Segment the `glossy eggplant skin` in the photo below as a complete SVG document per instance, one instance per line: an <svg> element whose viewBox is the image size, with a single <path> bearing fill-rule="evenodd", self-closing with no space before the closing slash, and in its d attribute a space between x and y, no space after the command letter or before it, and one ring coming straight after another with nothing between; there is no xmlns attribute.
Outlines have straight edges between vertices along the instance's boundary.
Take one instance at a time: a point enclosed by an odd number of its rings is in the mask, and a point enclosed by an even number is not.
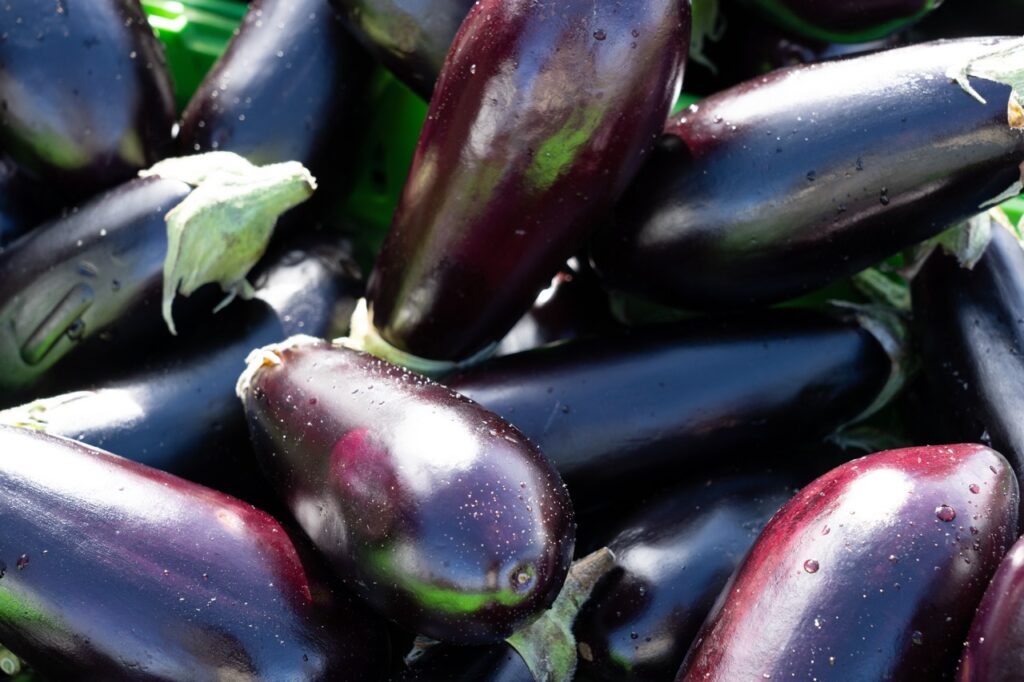
<svg viewBox="0 0 1024 682"><path fill-rule="evenodd" d="M474 5L453 43L435 92L393 223L367 287L370 317L383 338L403 351L434 360L464 360L499 340L519 319L561 265L581 247L595 220L601 217L636 172L662 126L681 84L690 28L689 3L678 0L646 0L624 4L612 0L513 2L482 0Z"/></svg>
<svg viewBox="0 0 1024 682"><path fill-rule="evenodd" d="M982 445L949 445L885 451L845 463L806 486L772 518L714 607L679 671L676 680L805 679L882 680L950 680L975 609L1002 557L1017 537L1018 483L1005 458Z"/></svg>
<svg viewBox="0 0 1024 682"><path fill-rule="evenodd" d="M1008 230L997 228L985 253L972 270L963 269L954 257L937 250L929 258L912 283L914 317L924 362L925 390L937 412L928 420L942 428L936 435L945 438L975 440L992 445L1007 457L1019 476L1024 475L1024 426L1020 419L1020 408L1024 403L1024 252Z"/></svg>
<svg viewBox="0 0 1024 682"><path fill-rule="evenodd" d="M920 19L942 4L942 0L745 0L763 15L782 27L795 31L810 38L834 42L861 42L873 40L886 36Z"/></svg>
<svg viewBox="0 0 1024 682"><path fill-rule="evenodd" d="M821 437L866 409L883 389L892 366L880 343L856 324L805 311L786 310L735 317L696 319L606 337L585 339L497 358L445 379L447 385L497 413L521 429L550 459L576 494L586 488L601 490L625 478L649 479L652 472L669 473L757 449Z"/></svg>
<svg viewBox="0 0 1024 682"><path fill-rule="evenodd" d="M298 336L272 350L273 363L247 372L238 385L256 450L265 471L302 527L343 578L380 612L411 631L452 643L480 644L500 641L552 604L566 576L573 551L575 530L571 503L560 478L538 449L505 421L449 389L369 355Z"/></svg>
<svg viewBox="0 0 1024 682"><path fill-rule="evenodd" d="M52 385L60 385L69 363L61 360L88 355L84 347L97 342L108 349L120 346L144 333L154 337L161 331L160 298L167 243L165 214L191 192L190 186L176 180L149 178L132 180L82 206L78 211L40 226L0 254L0 405L8 406L53 393Z"/></svg>
<svg viewBox="0 0 1024 682"><path fill-rule="evenodd" d="M424 99L429 101L446 56L461 24L476 0L332 0L335 5L345 11L348 25L359 41L386 67L411 89Z"/></svg>
<svg viewBox="0 0 1024 682"><path fill-rule="evenodd" d="M205 325L184 329L180 337L163 346L140 367L108 368L110 376L92 390L59 396L50 402L41 416L47 433L68 437L265 506L264 481L252 459L244 413L233 389L247 352L300 332L329 337L341 335L361 290L353 262L335 237L323 235L292 239L276 254L270 254L262 272L254 274L255 297L249 301L238 301L216 315Z"/></svg>
<svg viewBox="0 0 1024 682"><path fill-rule="evenodd" d="M371 60L347 32L339 16L327 0L257 0L251 3L240 27L220 59L209 72L184 111L177 143L181 155L218 150L236 152L258 165L298 160L312 172L327 195L338 191L349 174L345 163L351 132L362 121L362 105L371 70Z"/></svg>
<svg viewBox="0 0 1024 682"><path fill-rule="evenodd" d="M752 545L766 522L795 492L794 481L781 477L743 475L709 480L672 491L649 505L624 523L607 545L615 553L617 569L600 585L578 615L574 629L580 652L579 671L583 679L646 681L672 678L715 600Z"/></svg>
<svg viewBox="0 0 1024 682"><path fill-rule="evenodd" d="M138 0L63 0L43 3L36 0L8 0L2 9L0 50L0 145L24 168L47 185L49 196L60 196L70 201L83 199L126 180L160 159L170 146L174 116L173 93L160 44L150 28Z"/></svg>
<svg viewBox="0 0 1024 682"><path fill-rule="evenodd" d="M780 70L708 98L670 121L661 144L617 208L615 225L596 234L590 255L609 285L679 307L716 309L766 304L795 297L861 270L972 215L1020 179L1019 163L1024 159L1024 133L1007 125L1008 87L974 78L971 83L989 102L984 106L945 76L945 69L995 45L993 38L921 44L828 63Z"/></svg>
<svg viewBox="0 0 1024 682"><path fill-rule="evenodd" d="M972 623L960 662L957 678L960 682L1012 682L1019 679L1024 666L1024 540L1018 540L1004 558L987 589Z"/></svg>
<svg viewBox="0 0 1024 682"><path fill-rule="evenodd" d="M392 675L391 682L537 682L535 677L520 654L508 643L502 642L484 647L464 647L439 645L428 651L412 665Z"/></svg>
<svg viewBox="0 0 1024 682"><path fill-rule="evenodd" d="M378 680L388 649L382 625L343 592L333 593L314 580L313 565L304 565L284 529L269 515L231 497L76 442L28 430L0 427L0 489L5 490L0 502L0 567L6 574L0 584L0 641L52 680L178 680L251 679Z"/></svg>

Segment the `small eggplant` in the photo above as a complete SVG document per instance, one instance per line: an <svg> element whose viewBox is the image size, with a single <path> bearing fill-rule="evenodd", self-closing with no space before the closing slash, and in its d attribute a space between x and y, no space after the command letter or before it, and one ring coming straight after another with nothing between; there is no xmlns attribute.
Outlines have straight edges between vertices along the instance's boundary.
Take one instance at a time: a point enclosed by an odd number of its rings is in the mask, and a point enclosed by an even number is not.
<svg viewBox="0 0 1024 682"><path fill-rule="evenodd" d="M654 141L680 88L690 28L689 3L681 0L641 0L624 4L615 0L511 2L483 0L475 4L455 39L434 94L409 175L389 233L368 284L368 310L372 339L384 348L365 347L390 359L389 348L433 361L463 361L495 344L520 318L562 264L580 248L592 226L630 181Z"/></svg>
<svg viewBox="0 0 1024 682"><path fill-rule="evenodd" d="M163 156L170 147L174 115L174 100L162 48L151 30L138 0L63 0L43 3L36 0L6 0L2 9L0 56L0 144L14 160L47 186L50 194L73 202L125 181Z"/></svg>
<svg viewBox="0 0 1024 682"><path fill-rule="evenodd" d="M160 349L140 368L134 367L118 376L117 369L108 367L102 383L91 390L62 395L0 413L0 423L23 424L111 451L133 460L261 504L265 509L262 481L252 460L244 414L233 391L244 357L251 350L301 332L328 336L341 334L361 290L351 260L334 237L307 237L290 241L284 249L268 257L268 265L255 277L255 299L227 308L202 327L186 328L180 338Z"/></svg>
<svg viewBox="0 0 1024 682"><path fill-rule="evenodd" d="M940 680L951 677L974 611L1002 557L1017 536L1018 483L1004 457L981 445L950 445L891 450L863 457L838 467L805 487L772 518L716 604L675 679L723 681L766 679Z"/></svg>
<svg viewBox="0 0 1024 682"><path fill-rule="evenodd" d="M600 338L583 339L494 359L445 379L447 385L507 419L539 446L570 485L575 497L584 488L602 491L626 477L650 478L652 472L679 472L723 456L819 438L866 410L882 391L893 368L880 342L857 324L806 311L787 310L741 317L696 319Z"/></svg>
<svg viewBox="0 0 1024 682"><path fill-rule="evenodd" d="M256 0L251 3L241 25L223 55L207 75L184 111L177 143L180 155L219 150L236 152L258 166L296 160L308 168L326 194L336 198L349 173L345 159L352 129L359 127L371 66L368 55L356 44L327 0Z"/></svg>
<svg viewBox="0 0 1024 682"><path fill-rule="evenodd" d="M987 589L972 623L961 659L957 679L961 682L1012 682L1019 680L1024 666L1024 540L1018 540L1004 558Z"/></svg>
<svg viewBox="0 0 1024 682"><path fill-rule="evenodd" d="M519 432L498 417L443 386L366 354L307 337L294 337L284 343L254 352L238 386L260 462L302 528L355 590L385 615L411 630L439 640L465 644L499 642L552 604L565 578L575 542L572 507L563 484L543 455Z"/></svg>
<svg viewBox="0 0 1024 682"><path fill-rule="evenodd" d="M980 211L981 207L1019 188L1024 148L1020 109L1014 98L1007 116L1008 85L976 79L969 82L988 102L984 105L946 74L951 69L969 66L975 58L1021 44L1017 41L978 39L916 45L843 60L780 70L705 99L671 120L662 143L617 208L615 224L595 235L591 258L609 285L683 308L721 308L765 304L792 298L859 271Z"/></svg>
<svg viewBox="0 0 1024 682"><path fill-rule="evenodd" d="M865 42L882 38L921 19L942 4L943 0L746 0L747 4L752 5L763 16L780 26L812 39L830 42L849 43Z"/></svg>
<svg viewBox="0 0 1024 682"><path fill-rule="evenodd" d="M713 480L676 490L654 502L625 523L608 546L616 557L617 569L602 582L580 612L574 629L581 653L580 672L585 679L645 681L669 679L676 672L714 601L757 537L764 524L794 494L793 481L780 477L746 475Z"/></svg>
<svg viewBox="0 0 1024 682"><path fill-rule="evenodd" d="M231 497L76 442L23 429L0 427L0 490L0 641L46 676L56 680L187 680L241 679L310 680L378 680L388 654L384 628L351 597L317 582L313 563L304 564L284 529L271 516Z"/></svg>

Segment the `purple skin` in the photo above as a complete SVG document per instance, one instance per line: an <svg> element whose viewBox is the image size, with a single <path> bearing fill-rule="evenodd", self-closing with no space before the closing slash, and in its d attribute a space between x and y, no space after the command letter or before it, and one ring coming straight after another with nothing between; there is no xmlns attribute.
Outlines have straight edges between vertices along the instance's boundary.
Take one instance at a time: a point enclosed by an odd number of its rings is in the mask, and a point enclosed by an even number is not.
<svg viewBox="0 0 1024 682"><path fill-rule="evenodd" d="M945 75L946 68L992 47L992 39L928 43L849 59L777 71L708 98L670 121L660 147L617 208L615 225L596 234L590 256L609 285L679 307L707 309L761 305L792 298L859 271L978 212L979 206L1003 193L1020 178L1019 165L1024 158L1024 131L1010 129L1007 118L1009 87L973 78L971 83L989 102L983 106Z"/></svg>
<svg viewBox="0 0 1024 682"><path fill-rule="evenodd" d="M957 678L960 682L1015 682L1019 680L1024 669L1024 540L1018 540L1004 558L986 591L972 623L960 663Z"/></svg>
<svg viewBox="0 0 1024 682"><path fill-rule="evenodd" d="M500 641L551 605L567 574L574 544L575 529L570 499L555 470L522 434L495 415L444 387L369 355L298 336L268 352L273 363L246 373L239 387L258 458L298 522L347 583L380 612L411 631L453 643L480 644Z"/></svg>
<svg viewBox="0 0 1024 682"><path fill-rule="evenodd" d="M805 487L771 519L730 584L726 586L676 677L680 681L726 681L764 679L935 680L950 679L975 609L999 563L1017 535L1018 482L1004 457L981 445L949 445L892 450L863 457L836 468Z"/></svg>
<svg viewBox="0 0 1024 682"><path fill-rule="evenodd" d="M231 497L88 446L28 430L0 427L0 490L0 519L0 641L52 680L183 680L236 679L378 680L389 651L384 628L351 597L316 582L283 528L271 516Z"/></svg>
<svg viewBox="0 0 1024 682"><path fill-rule="evenodd" d="M844 42L858 42L880 38L912 23L942 4L943 0L746 0L767 17L777 22L782 26L814 38L821 38Z"/></svg>
<svg viewBox="0 0 1024 682"><path fill-rule="evenodd" d="M43 187L38 183L27 177L26 172L0 153L0 251L22 235L60 209L51 198L44 199Z"/></svg>
<svg viewBox="0 0 1024 682"><path fill-rule="evenodd" d="M150 28L138 0L62 0L53 3L34 0L6 0L0 10L3 37L0 50L0 147L47 187L48 192L69 201L80 200L130 178L162 157L170 146L174 114L174 99L161 45Z"/></svg>
<svg viewBox="0 0 1024 682"><path fill-rule="evenodd" d="M381 337L403 351L434 360L463 360L498 341L521 317L564 262L580 248L595 220L601 218L633 177L661 129L681 82L690 28L689 3L679 0L642 0L626 3L610 0L519 1L485 0L476 3L459 31L443 69L392 226L368 284L369 311Z"/></svg>

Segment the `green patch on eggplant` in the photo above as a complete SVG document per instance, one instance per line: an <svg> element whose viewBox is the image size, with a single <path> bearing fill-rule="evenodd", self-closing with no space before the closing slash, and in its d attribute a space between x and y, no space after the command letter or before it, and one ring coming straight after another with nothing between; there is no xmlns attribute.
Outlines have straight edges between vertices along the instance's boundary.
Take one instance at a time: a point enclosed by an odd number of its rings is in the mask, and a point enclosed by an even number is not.
<svg viewBox="0 0 1024 682"><path fill-rule="evenodd" d="M204 284L217 282L228 295L216 309L221 309L237 296L250 299L254 290L244 277L265 252L279 216L308 199L316 189L316 181L303 165L295 161L256 167L240 156L229 152L213 152L206 154L164 160L139 175L143 177L156 176L180 180L196 188L166 215L168 250L165 260L162 314L171 333L176 334L172 313L172 304L176 295L188 296Z"/></svg>
<svg viewBox="0 0 1024 682"><path fill-rule="evenodd" d="M950 68L947 73L962 89L983 104L987 101L969 84L969 77L975 77L1004 84L1012 88L1008 106L1008 124L1015 129L1024 129L1024 108L1021 103L1019 94L1024 86L1024 39L1010 42L1009 46L1001 45L991 51L973 58L962 64Z"/></svg>

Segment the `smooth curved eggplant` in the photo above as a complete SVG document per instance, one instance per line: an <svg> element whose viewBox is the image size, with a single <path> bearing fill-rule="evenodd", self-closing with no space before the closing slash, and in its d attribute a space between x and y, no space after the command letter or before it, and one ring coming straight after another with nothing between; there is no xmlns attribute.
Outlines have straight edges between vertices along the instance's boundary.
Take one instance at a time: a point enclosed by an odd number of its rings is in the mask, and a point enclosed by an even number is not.
<svg viewBox="0 0 1024 682"><path fill-rule="evenodd" d="M646 0L625 4L615 0L511 3L500 0L477 1L459 31L441 75L393 223L368 284L369 318L383 340L401 351L432 360L463 361L498 341L519 319L562 264L579 249L593 225L625 187L648 152L680 88L690 29L689 3L678 0Z"/></svg>
<svg viewBox="0 0 1024 682"><path fill-rule="evenodd" d="M951 678L974 611L1002 557L1017 537L1018 483L1005 458L982 445L949 445L884 451L843 464L805 487L772 518L730 583L726 586L677 675L677 680L830 679L887 680L938 680Z"/></svg>
<svg viewBox="0 0 1024 682"><path fill-rule="evenodd" d="M361 289L351 258L334 237L314 236L289 241L286 248L268 258L262 272L255 276L255 298L226 308L202 327L194 326L184 330L182 336L150 356L142 367L107 367L103 382L91 390L63 395L0 414L0 423L17 421L36 422L48 433L68 437L268 507L263 492L265 484L253 462L244 413L233 390L248 351L301 332L330 337L342 334Z"/></svg>
<svg viewBox="0 0 1024 682"><path fill-rule="evenodd" d="M1014 235L1000 227L994 227L991 244L971 271L961 267L956 258L935 250L911 283L914 317L924 361L925 391L929 401L942 417L931 414L927 420L940 430L936 435L946 438L976 440L993 446L1007 457L1019 476L1024 476L1024 425L1019 417L1024 403L1024 252Z"/></svg>
<svg viewBox="0 0 1024 682"><path fill-rule="evenodd" d="M595 235L591 258L609 285L683 308L744 307L789 299L866 268L979 212L981 207L1019 183L1024 155L1024 131L1010 128L1007 112L1010 87L974 78L971 83L989 104L983 105L947 76L947 69L1000 47L999 39L977 39L917 45L839 61L780 70L705 99L671 121L660 146L617 208L615 224Z"/></svg>
<svg viewBox="0 0 1024 682"><path fill-rule="evenodd" d="M566 576L574 545L574 524L571 503L560 478L538 449L505 421L447 388L364 353L306 337L294 337L285 343L255 352L238 386L260 462L300 525L353 588L382 613L412 631L443 641L466 644L498 642L551 606Z"/></svg>
<svg viewBox="0 0 1024 682"><path fill-rule="evenodd" d="M324 196L337 200L350 173L345 159L348 155L352 129L360 126L371 67L370 59L348 34L339 16L327 0L257 0L251 3L240 27L225 52L204 79L183 114L177 143L180 155L220 150L235 152L257 165L299 160L316 178Z"/></svg>
<svg viewBox="0 0 1024 682"><path fill-rule="evenodd" d="M628 520L607 546L615 553L617 570L606 578L582 609L573 628L581 651L579 672L584 679L647 681L672 678L719 593L753 544L766 521L795 493L794 481L779 477L747 475L711 480L672 491Z"/></svg>
<svg viewBox="0 0 1024 682"><path fill-rule="evenodd" d="M1004 558L987 589L972 623L960 662L957 678L960 682L1012 682L1019 679L1024 666L1024 540L1018 540Z"/></svg>
<svg viewBox="0 0 1024 682"><path fill-rule="evenodd" d="M666 474L760 448L820 438L865 410L880 394L893 367L880 343L859 325L804 311L777 311L744 317L698 319L601 338L583 339L491 360L444 380L447 385L506 418L540 447L577 495L587 488L606 492L608 486L630 477L649 479L654 470Z"/></svg>
<svg viewBox="0 0 1024 682"><path fill-rule="evenodd" d="M272 517L234 498L76 442L23 429L0 427L0 490L0 576L0 641L46 676L62 680L176 680L255 679L378 680L388 654L384 628L352 598L316 582L315 565L304 564L284 529Z"/></svg>
<svg viewBox="0 0 1024 682"><path fill-rule="evenodd" d="M12 158L47 186L49 195L72 201L83 199L128 179L161 158L170 146L175 113L172 89L162 50L137 0L60 0L52 3L33 0L9 0L4 2L0 51L0 144Z"/></svg>
<svg viewBox="0 0 1024 682"><path fill-rule="evenodd" d="M345 10L349 27L362 44L386 67L411 89L426 100L430 100L436 82L452 42L475 0L333 0L333 4Z"/></svg>
<svg viewBox="0 0 1024 682"><path fill-rule="evenodd" d="M811 38L829 42L854 43L880 39L923 18L942 4L942 0L747 0L747 4L757 9L760 14L780 26Z"/></svg>

